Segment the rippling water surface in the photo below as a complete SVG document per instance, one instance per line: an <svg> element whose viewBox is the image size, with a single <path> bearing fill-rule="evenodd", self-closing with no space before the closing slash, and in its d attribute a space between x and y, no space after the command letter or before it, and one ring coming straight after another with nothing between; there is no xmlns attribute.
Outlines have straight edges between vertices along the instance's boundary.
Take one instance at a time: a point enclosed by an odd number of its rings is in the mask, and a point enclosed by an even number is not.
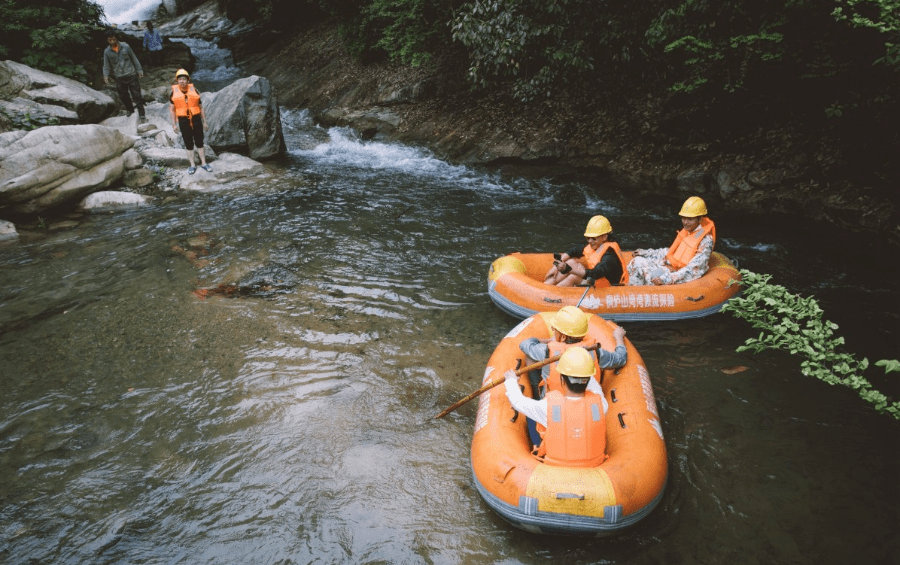
<svg viewBox="0 0 900 565"><path fill-rule="evenodd" d="M431 417L478 386L493 346L517 323L494 308L486 293L487 266L506 252L558 250L578 241L585 221L597 212L609 216L624 247L662 246L678 227L676 201L639 198L595 178L559 170L479 170L447 164L421 150L357 139L350 131L317 129L300 113L287 113L284 123L291 154L273 167L276 175L253 189L190 195L132 212L75 216L76 224L23 233L19 241L0 248L0 560L9 563L586 563L892 563L898 556L898 426L846 391L799 376L797 359L774 353L752 356L733 352L753 331L728 315L675 323L625 324L651 373L669 450L670 481L662 503L644 522L618 538L599 540L538 537L511 528L490 510L474 491L468 457L475 402L437 422ZM729 217L712 210L722 238L719 249L752 270L775 273L775 282L821 298L829 317L840 323L850 349L873 359L897 356L897 284L877 268L881 251L829 236L828 229L765 218Z"/></svg>

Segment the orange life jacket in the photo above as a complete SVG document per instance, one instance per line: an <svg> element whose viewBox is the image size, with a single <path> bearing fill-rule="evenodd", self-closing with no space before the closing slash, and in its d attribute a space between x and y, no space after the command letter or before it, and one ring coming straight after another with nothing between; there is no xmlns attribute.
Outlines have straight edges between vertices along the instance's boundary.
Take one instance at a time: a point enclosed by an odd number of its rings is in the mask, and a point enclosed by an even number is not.
<svg viewBox="0 0 900 565"><path fill-rule="evenodd" d="M581 347L586 348L596 344L595 340L587 337L581 341L569 344L551 340L548 344L548 357L552 357L560 355L572 347ZM545 387L547 392L552 391L562 391L561 376L557 369L558 361L548 365L549 370L547 380L541 383ZM595 370L595 377L597 376Z"/></svg>
<svg viewBox="0 0 900 565"><path fill-rule="evenodd" d="M695 255L702 239L707 235L711 235L713 239L713 245L715 245L716 239L715 224L708 218L704 216L701 220L699 229L692 233L682 229L678 233L666 256L667 262L677 270L685 267Z"/></svg>
<svg viewBox="0 0 900 565"><path fill-rule="evenodd" d="M589 270L594 268L601 260L607 249L612 249L614 253L618 256L622 269L622 275L617 284L626 285L628 281L628 272L626 268L626 263L622 255L621 250L617 242L607 241L600 246L596 251L591 248L590 243L585 246L583 252L583 262ZM610 281L604 277L594 282L596 287L607 287L612 285L614 281Z"/></svg>
<svg viewBox="0 0 900 565"><path fill-rule="evenodd" d="M553 391L547 395L547 426L542 435L543 440L537 451L537 457L543 457L544 462L551 464L570 467L596 467L606 459L606 425L601 396L587 391L582 397L575 398L569 397L558 391Z"/></svg>
<svg viewBox="0 0 900 565"><path fill-rule="evenodd" d="M191 117L200 114L201 109L200 102L200 96L192 84L188 84L186 92L182 91L179 85L172 85L172 100L176 113L176 117Z"/></svg>

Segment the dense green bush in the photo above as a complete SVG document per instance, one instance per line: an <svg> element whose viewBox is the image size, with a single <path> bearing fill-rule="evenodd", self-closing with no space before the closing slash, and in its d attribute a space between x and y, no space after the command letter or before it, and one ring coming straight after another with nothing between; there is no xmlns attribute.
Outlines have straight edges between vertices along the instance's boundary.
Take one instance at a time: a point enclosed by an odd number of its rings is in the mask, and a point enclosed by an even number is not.
<svg viewBox="0 0 900 565"><path fill-rule="evenodd" d="M861 398L872 404L876 410L900 420L900 401L893 401L873 387L863 374L870 365L866 357L860 360L850 353L839 351L845 343L844 338L835 335L838 325L824 319L824 313L814 297L804 297L791 293L785 287L769 283L772 275L764 275L741 269L742 281L742 295L729 301L722 310L748 322L761 333L756 337L750 338L737 350L759 352L769 349L782 350L804 358L800 365L802 374L816 378L830 385L838 384L855 390ZM896 360L881 360L876 363L888 372L900 370L900 363Z"/></svg>
<svg viewBox="0 0 900 565"><path fill-rule="evenodd" d="M516 97L524 101L553 96L561 86L592 76L600 83L611 72L641 74L650 62L643 37L644 29L655 12L653 0L639 3L598 2L594 0L475 0L462 6L456 13L452 23L453 38L466 46L470 57L469 77L476 87L484 88L507 82L512 85Z"/></svg>
<svg viewBox="0 0 900 565"><path fill-rule="evenodd" d="M86 78L85 70L77 61L75 54L82 52L93 31L102 26L103 10L99 5L89 0L47 0L37 3L26 0L0 0L0 58L9 58L46 71L82 80Z"/></svg>

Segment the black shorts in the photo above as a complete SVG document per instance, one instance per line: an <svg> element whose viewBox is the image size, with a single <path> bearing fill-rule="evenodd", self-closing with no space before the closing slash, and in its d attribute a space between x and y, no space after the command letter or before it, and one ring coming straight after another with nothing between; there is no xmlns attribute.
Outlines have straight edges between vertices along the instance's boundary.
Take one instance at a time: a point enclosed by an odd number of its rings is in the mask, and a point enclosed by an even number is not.
<svg viewBox="0 0 900 565"><path fill-rule="evenodd" d="M191 117L178 117L180 131L181 131L186 150L192 150L195 146L199 149L204 148L204 135L202 118L199 114Z"/></svg>

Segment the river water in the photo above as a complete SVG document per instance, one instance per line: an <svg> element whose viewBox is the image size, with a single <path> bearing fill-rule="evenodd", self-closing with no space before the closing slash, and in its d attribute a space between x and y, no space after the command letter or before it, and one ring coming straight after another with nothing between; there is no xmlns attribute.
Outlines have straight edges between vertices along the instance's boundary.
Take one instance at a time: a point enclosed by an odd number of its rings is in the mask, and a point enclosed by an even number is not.
<svg viewBox="0 0 900 565"><path fill-rule="evenodd" d="M290 154L272 166L273 178L249 189L179 196L142 209L111 214L72 215L0 248L0 563L336 563L602 563L606 564L711 563L897 563L900 425L870 409L851 392L800 376L798 359L780 353L738 354L734 351L754 330L726 314L673 323L625 324L629 337L647 361L668 446L670 478L662 503L649 517L619 537L597 540L534 536L508 526L482 502L474 488L468 456L476 402L439 421L431 417L479 386L486 362L497 342L517 323L492 305L486 291L487 268L494 258L511 251L562 250L577 241L590 215L607 214L625 248L667 245L678 226L678 201L636 196L601 179L559 169L476 169L448 164L419 149L358 139L350 131L317 129L303 112L285 111L284 124ZM768 217L729 216L711 209L721 237L718 249L752 270L774 273L775 282L820 298L828 316L840 324L849 351L875 359L895 357L899 333L896 273L878 267L890 249L818 226Z"/></svg>

